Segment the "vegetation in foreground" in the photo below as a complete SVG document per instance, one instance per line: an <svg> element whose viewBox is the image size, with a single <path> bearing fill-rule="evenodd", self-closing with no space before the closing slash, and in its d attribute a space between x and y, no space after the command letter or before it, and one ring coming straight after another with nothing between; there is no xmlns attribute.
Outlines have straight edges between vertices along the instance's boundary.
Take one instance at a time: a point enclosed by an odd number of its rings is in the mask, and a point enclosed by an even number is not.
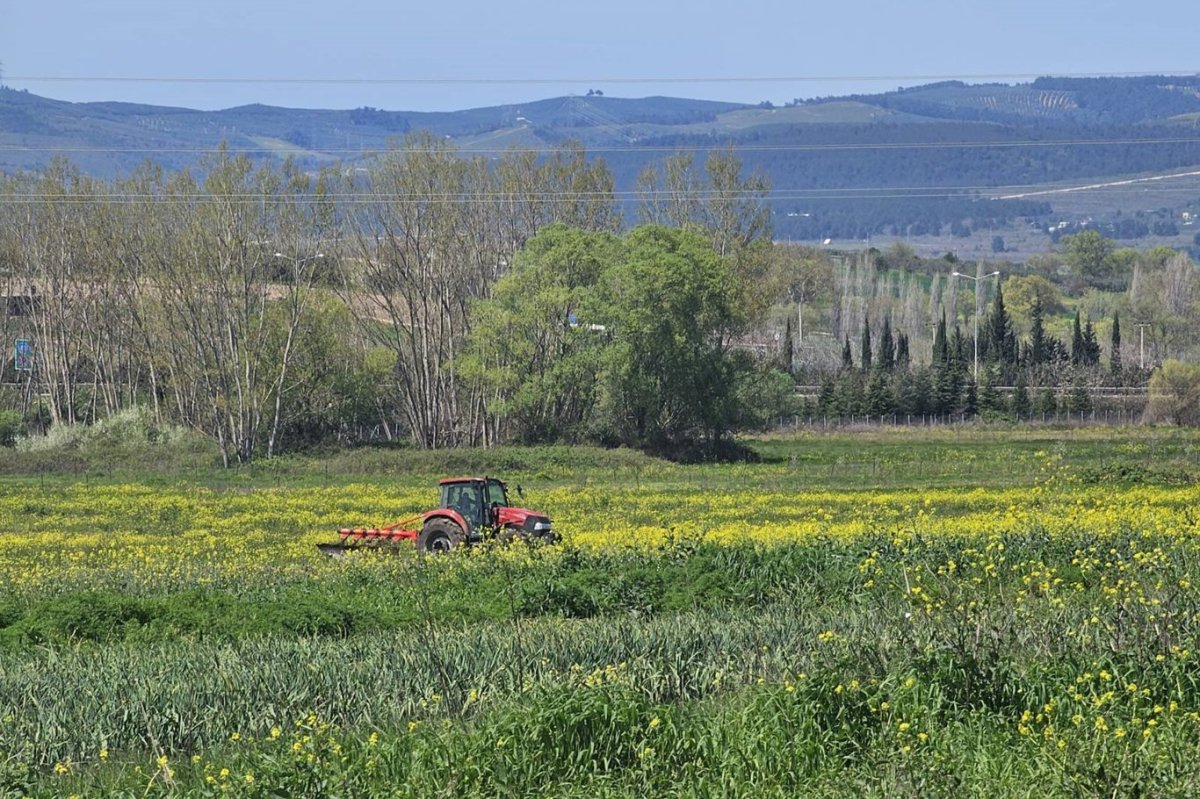
<svg viewBox="0 0 1200 799"><path fill-rule="evenodd" d="M400 473L374 481L294 460L285 485L269 472L244 473L238 486L216 467L173 486L134 480L8 479L0 492L0 795L92 796L765 795L1193 795L1200 689L1196 675L1198 572L1194 433L1138 430L1055 434L1039 439L973 432L924 440L897 434L755 441L762 464L683 467L639 456L580 450L586 467L548 449L544 475L525 480L569 536L563 548L479 550L436 560L405 557L321 561L312 546L338 525L401 515L428 502L427 461L387 452ZM479 459L517 457L514 453L461 453Z"/></svg>

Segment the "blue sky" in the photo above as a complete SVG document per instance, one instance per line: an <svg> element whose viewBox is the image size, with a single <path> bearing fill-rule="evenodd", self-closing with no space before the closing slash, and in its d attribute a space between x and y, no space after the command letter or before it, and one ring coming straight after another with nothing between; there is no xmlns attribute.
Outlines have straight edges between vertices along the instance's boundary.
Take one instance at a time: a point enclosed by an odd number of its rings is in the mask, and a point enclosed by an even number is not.
<svg viewBox="0 0 1200 799"><path fill-rule="evenodd" d="M444 110L524 101L600 89L610 96L672 95L749 102L885 90L925 82L920 76L982 76L1011 83L1028 74L1200 72L1195 41L1200 13L1194 3L1027 0L996 2L867 0L811 3L762 1L669 3L629 0L583 3L512 0L504 3L275 0L56 0L37 2L0 3L0 60L6 85L66 100L120 100L213 109L255 102L295 107L346 108L368 105L391 110ZM419 81L414 83L269 83L61 81L34 80L49 77L84 78Z"/></svg>

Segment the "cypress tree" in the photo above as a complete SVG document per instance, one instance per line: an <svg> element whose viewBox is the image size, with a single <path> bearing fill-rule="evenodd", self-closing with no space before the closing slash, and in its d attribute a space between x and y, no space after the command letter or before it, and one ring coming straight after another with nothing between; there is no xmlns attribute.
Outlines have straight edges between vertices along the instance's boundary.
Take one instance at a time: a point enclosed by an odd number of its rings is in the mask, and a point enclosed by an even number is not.
<svg viewBox="0 0 1200 799"><path fill-rule="evenodd" d="M853 360L851 346L847 335L842 353L842 369L852 369L854 365Z"/></svg>
<svg viewBox="0 0 1200 799"><path fill-rule="evenodd" d="M896 368L902 370L907 370L911 362L911 358L909 348L909 341L906 334L902 333L897 335L896 354Z"/></svg>
<svg viewBox="0 0 1200 799"><path fill-rule="evenodd" d="M867 385L864 399L867 414L880 417L893 413L893 403L886 383L883 369L878 367L871 371L870 378Z"/></svg>
<svg viewBox="0 0 1200 799"><path fill-rule="evenodd" d="M940 415L956 413L962 396L964 376L963 371L952 363L944 365L936 370L934 377L934 393L933 412Z"/></svg>
<svg viewBox="0 0 1200 799"><path fill-rule="evenodd" d="M977 417L979 412L979 406L977 386L973 378L969 377L966 380L962 410L965 415L972 418Z"/></svg>
<svg viewBox="0 0 1200 799"><path fill-rule="evenodd" d="M869 371L872 364L872 342L869 322L869 318L864 319L864 324L861 342L861 362L863 371Z"/></svg>
<svg viewBox="0 0 1200 799"><path fill-rule="evenodd" d="M1119 317L1119 312L1114 312L1112 325L1112 329L1110 347L1110 369L1113 375L1119 378L1122 371L1121 346L1121 335Z"/></svg>
<svg viewBox="0 0 1200 799"><path fill-rule="evenodd" d="M1031 412L1031 401L1028 390L1026 378L1023 371L1017 373L1012 401L1012 409L1019 422L1022 417L1028 418Z"/></svg>
<svg viewBox="0 0 1200 799"><path fill-rule="evenodd" d="M784 353L783 360L785 370L790 374L794 372L794 352L792 338L792 327L790 314L786 319L786 324L784 338Z"/></svg>
<svg viewBox="0 0 1200 799"><path fill-rule="evenodd" d="M956 326L951 337L949 348L950 352L950 357L955 368L961 372L972 360L968 351L968 346L958 326Z"/></svg>
<svg viewBox="0 0 1200 799"><path fill-rule="evenodd" d="M819 413L826 415L835 415L836 387L832 376L826 375L823 380L817 400L817 409Z"/></svg>
<svg viewBox="0 0 1200 799"><path fill-rule="evenodd" d="M1039 414L1052 417L1057 414L1057 400L1055 394L1054 389L1050 387L1044 387L1040 393L1035 411Z"/></svg>
<svg viewBox="0 0 1200 799"><path fill-rule="evenodd" d="M885 372L892 372L895 366L895 346L889 318L885 318L884 324L879 343L877 356L875 360L878 368Z"/></svg>
<svg viewBox="0 0 1200 799"><path fill-rule="evenodd" d="M1090 319L1085 324L1083 332L1084 352L1084 357L1083 364L1090 366L1098 366L1101 349L1099 345L1094 327Z"/></svg>
<svg viewBox="0 0 1200 799"><path fill-rule="evenodd" d="M836 403L838 415L843 416L863 414L863 388L861 375L856 371L847 371L842 376L837 385L837 392Z"/></svg>
<svg viewBox="0 0 1200 799"><path fill-rule="evenodd" d="M1048 363L1052 360L1052 352L1051 345L1046 335L1044 327L1043 310L1039 297L1035 295L1034 301L1031 311L1031 336L1028 351L1028 364L1036 366Z"/></svg>
<svg viewBox="0 0 1200 799"><path fill-rule="evenodd" d="M978 401L980 411L986 414L1004 411L1004 403L996 387L996 380L997 374L993 366L982 370Z"/></svg>
<svg viewBox="0 0 1200 799"><path fill-rule="evenodd" d="M1067 410L1071 413L1084 413L1089 412L1092 408L1092 403L1090 394L1081 377L1076 377L1067 398Z"/></svg>
<svg viewBox="0 0 1200 799"><path fill-rule="evenodd" d="M1070 361L1074 367L1084 363L1085 355L1087 348L1084 342L1084 329L1079 323L1079 311L1075 311L1075 323L1070 330Z"/></svg>
<svg viewBox="0 0 1200 799"><path fill-rule="evenodd" d="M912 390L912 396L908 411L914 414L921 415L934 412L934 389L930 370L922 368L916 371L913 377Z"/></svg>
<svg viewBox="0 0 1200 799"><path fill-rule="evenodd" d="M940 321L937 324L933 345L932 362L935 367L945 364L949 358L946 317L944 307Z"/></svg>
<svg viewBox="0 0 1200 799"><path fill-rule="evenodd" d="M983 338L987 341L986 349L981 340L981 357L1006 365L1013 365L1016 360L1014 349L1015 340L1012 329L1011 321L1004 304L1002 289L998 282L996 292L988 318Z"/></svg>

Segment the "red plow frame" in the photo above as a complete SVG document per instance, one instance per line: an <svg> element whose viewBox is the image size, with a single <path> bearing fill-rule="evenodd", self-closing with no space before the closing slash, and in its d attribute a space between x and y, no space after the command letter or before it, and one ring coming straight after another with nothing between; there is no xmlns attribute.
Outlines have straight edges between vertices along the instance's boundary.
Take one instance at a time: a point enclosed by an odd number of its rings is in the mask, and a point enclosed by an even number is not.
<svg viewBox="0 0 1200 799"><path fill-rule="evenodd" d="M423 515L418 515L378 528L343 528L338 531L340 539L338 543L318 544L320 551L332 557L342 557L346 551L364 548L377 548L386 547L405 542L415 544L420 530L409 528L415 522L420 523Z"/></svg>

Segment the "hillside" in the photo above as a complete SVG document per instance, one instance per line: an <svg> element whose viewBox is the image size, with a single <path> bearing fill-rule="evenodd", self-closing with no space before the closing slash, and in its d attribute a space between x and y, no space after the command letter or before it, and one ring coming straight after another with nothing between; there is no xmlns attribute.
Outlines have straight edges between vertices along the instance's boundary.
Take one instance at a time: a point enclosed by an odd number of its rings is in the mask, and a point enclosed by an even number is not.
<svg viewBox="0 0 1200 799"><path fill-rule="evenodd" d="M632 99L593 94L551 98L530 103L434 113L359 108L350 110L291 109L257 105L210 111L120 103L70 103L0 88L0 171L38 170L56 155L66 156L87 173L104 177L127 174L148 158L169 170L192 166L221 142L260 158L292 158L305 168L364 158L416 130L427 130L467 151L489 153L513 147L540 149L574 139L607 161L622 189L631 189L638 171L678 147L698 151L735 145L746 164L771 178L778 235L798 239L859 239L881 236L933 237L950 233L964 239L976 230L1013 228L1047 231L1059 222L1113 224L1113 231L1181 246L1192 244L1182 212L1200 210L1200 194L1183 187L1157 193L1151 206L1138 188L1089 190L1086 203L1078 193L1054 193L1007 201L988 198L1143 176L1157 176L1200 169L1200 77L1145 77L1125 78L1044 78L1018 85L945 82L878 94L799 101L779 107L663 97ZM1121 227L1113 220L1140 214L1145 222Z"/></svg>

